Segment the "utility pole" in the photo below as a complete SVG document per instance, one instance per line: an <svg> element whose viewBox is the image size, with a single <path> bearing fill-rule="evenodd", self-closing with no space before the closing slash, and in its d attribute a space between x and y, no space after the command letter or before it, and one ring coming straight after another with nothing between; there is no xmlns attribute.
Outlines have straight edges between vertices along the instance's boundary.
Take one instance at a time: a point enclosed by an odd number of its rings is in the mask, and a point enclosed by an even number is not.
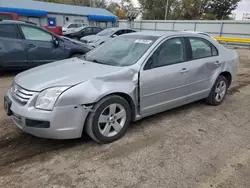
<svg viewBox="0 0 250 188"><path fill-rule="evenodd" d="M165 12L165 21L167 19L168 13L169 0L167 0L167 2Z"/></svg>

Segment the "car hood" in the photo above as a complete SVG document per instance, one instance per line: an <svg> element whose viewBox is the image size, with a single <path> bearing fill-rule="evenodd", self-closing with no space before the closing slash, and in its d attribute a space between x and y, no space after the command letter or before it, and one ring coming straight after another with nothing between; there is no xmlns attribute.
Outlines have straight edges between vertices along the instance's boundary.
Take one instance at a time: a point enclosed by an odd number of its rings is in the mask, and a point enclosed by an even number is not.
<svg viewBox="0 0 250 188"><path fill-rule="evenodd" d="M115 73L123 69L125 67L119 67L104 65L86 61L78 58L69 59L52 63L37 67L21 73L16 76L14 80L18 85L28 90L35 91L39 91L43 90L47 88L58 86L72 86L91 79L102 77Z"/></svg>

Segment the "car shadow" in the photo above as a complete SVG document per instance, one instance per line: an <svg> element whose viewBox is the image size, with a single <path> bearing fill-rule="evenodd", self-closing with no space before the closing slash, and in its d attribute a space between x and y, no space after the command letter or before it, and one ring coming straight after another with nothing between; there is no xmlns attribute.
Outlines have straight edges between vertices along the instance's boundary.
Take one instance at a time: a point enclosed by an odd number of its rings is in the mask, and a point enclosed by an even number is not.
<svg viewBox="0 0 250 188"><path fill-rule="evenodd" d="M5 71L3 70L1 71L0 72L0 78L13 77L22 72L24 71L20 70L9 70Z"/></svg>
<svg viewBox="0 0 250 188"><path fill-rule="evenodd" d="M196 108L199 108L204 107L209 105L205 104L204 100L200 100L186 105L169 110L153 115L142 119L136 122L132 123L132 124L129 129L128 132L136 131L139 129L141 129L145 126L143 125L148 125L148 122L150 122L153 124L162 121L163 119L170 118L174 115L176 115L183 114L185 117L185 114L188 110Z"/></svg>
<svg viewBox="0 0 250 188"><path fill-rule="evenodd" d="M95 147L100 146L95 142L85 133L81 139L67 140L55 140L38 138L23 132L17 129L18 132L13 136L9 138L8 137L0 138L0 155L0 166L6 169L11 169L11 167L18 166L32 162L32 158L36 157L35 161L43 161L47 160L52 157L59 152L79 146L83 148ZM185 113L186 110L192 108L200 107L205 105L203 101L199 101L194 103L187 105L171 110L148 117L134 123L130 126L128 130L128 134L131 134L133 132L143 132L144 126L149 124L146 122L152 122L150 123L158 122L171 116L175 114ZM2 175L9 172L5 171ZM13 124L8 126L14 126Z"/></svg>
<svg viewBox="0 0 250 188"><path fill-rule="evenodd" d="M93 142L85 133L82 138L78 139L68 140L55 140L38 138L29 134L22 132L18 130L18 133L14 137L10 138L5 138L0 141L0 166L4 168L5 167L9 167L12 165L17 166L15 165L20 165L29 163L30 159L35 157L39 157L38 161L43 161L53 156L56 151L66 150L66 149L75 147L83 144L87 144Z"/></svg>

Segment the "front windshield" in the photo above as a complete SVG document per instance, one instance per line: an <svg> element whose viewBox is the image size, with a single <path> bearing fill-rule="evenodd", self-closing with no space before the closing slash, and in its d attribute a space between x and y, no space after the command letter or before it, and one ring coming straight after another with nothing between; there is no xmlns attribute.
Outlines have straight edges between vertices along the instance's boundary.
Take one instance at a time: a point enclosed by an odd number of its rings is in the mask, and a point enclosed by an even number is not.
<svg viewBox="0 0 250 188"><path fill-rule="evenodd" d="M115 30L111 28L107 28L109 29L106 29L102 31L97 34L99 36L109 36L113 34Z"/></svg>
<svg viewBox="0 0 250 188"><path fill-rule="evenodd" d="M104 44L85 55L85 59L88 61L114 66L129 66L135 64L150 47L158 38L158 37L151 36L133 35L122 35Z"/></svg>

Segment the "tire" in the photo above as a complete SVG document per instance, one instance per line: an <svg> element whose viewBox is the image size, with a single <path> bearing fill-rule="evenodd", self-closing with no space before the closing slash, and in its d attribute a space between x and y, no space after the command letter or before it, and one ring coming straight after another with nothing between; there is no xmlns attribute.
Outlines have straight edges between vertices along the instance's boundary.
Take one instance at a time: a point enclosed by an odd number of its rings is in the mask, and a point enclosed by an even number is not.
<svg viewBox="0 0 250 188"><path fill-rule="evenodd" d="M115 141L122 137L125 133L131 121L131 110L130 106L127 101L123 98L119 96L115 95L111 95L106 97L101 100L94 106L93 110L89 115L85 124L85 130L86 132L91 138L99 143L104 144L110 143ZM119 125L121 126L116 126Z"/></svg>
<svg viewBox="0 0 250 188"><path fill-rule="evenodd" d="M82 55L83 54L73 54L73 56L72 54L70 58L78 57Z"/></svg>
<svg viewBox="0 0 250 188"><path fill-rule="evenodd" d="M207 104L211 105L216 106L220 105L224 100L226 96L228 89L229 86L228 81L224 76L220 75L217 79L209 95L205 100ZM218 94L220 94L220 97L218 97ZM223 85L220 84L224 83L223 84ZM218 89L219 87L219 91Z"/></svg>

